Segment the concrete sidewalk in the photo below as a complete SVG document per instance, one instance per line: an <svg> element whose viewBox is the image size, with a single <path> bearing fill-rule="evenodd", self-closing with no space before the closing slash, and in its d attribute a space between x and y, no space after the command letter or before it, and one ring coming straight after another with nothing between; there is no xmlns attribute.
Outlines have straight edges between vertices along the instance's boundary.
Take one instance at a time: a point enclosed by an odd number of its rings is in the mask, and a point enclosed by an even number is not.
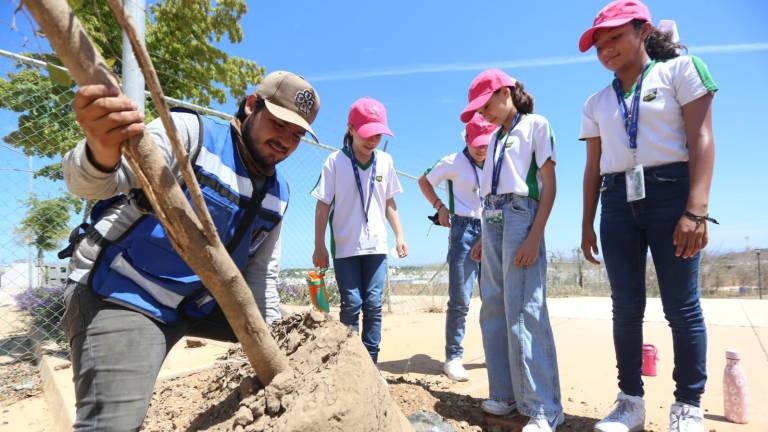
<svg viewBox="0 0 768 432"><path fill-rule="evenodd" d="M709 332L708 367L710 377L702 406L706 413L705 431L768 431L768 355L764 349L768 344L768 300L704 299L703 304ZM567 414L597 420L608 411L617 393L615 362L612 335L610 298L552 298L548 302L557 345L563 402ZM395 312L384 316L380 363L381 369L393 374L410 374L441 379L444 356L444 314L421 312L429 306L444 304L445 298L425 297L394 297L392 302ZM671 331L664 320L659 299L649 299L646 313L645 342L656 344L660 354L657 377L645 378L646 398L648 413L647 430L659 431L666 430L668 409L673 400ZM726 422L722 417L722 375L725 363L724 351L733 347L741 352L749 383L751 402L751 424L737 425ZM479 398L487 397L488 386L478 319L480 302L475 298L471 307L465 343L465 362L471 376L470 382L450 384L451 391ZM70 430L74 411L74 392L71 381L71 369L54 370L63 360L47 358L41 367L50 412L56 415L56 430ZM161 379L185 374L213 365L217 357L226 351L228 344L212 342L201 348L190 348L182 341L172 350L161 371ZM0 425L0 431L10 430Z"/></svg>
<svg viewBox="0 0 768 432"><path fill-rule="evenodd" d="M768 431L768 356L763 348L768 342L768 300L704 299L703 303L708 329L708 367L709 379L702 403L705 414L705 431ZM557 347L563 402L566 414L592 418L596 421L607 413L617 394L615 359L612 339L611 302L609 298L552 298L548 302ZM438 375L442 373L444 333L444 314L418 314L405 315L393 314L385 317L380 367L392 373ZM666 431L669 406L673 401L674 383L672 379L673 356L671 331L664 320L660 299L648 299L644 332L646 342L656 345L659 351L658 377L645 377L647 415L647 430ZM722 378L725 362L725 349L738 349L744 358L743 363L747 376L751 401L751 422L747 426L728 423L723 417ZM488 386L478 319L480 302L474 299L470 312L465 343L465 362L471 377L470 382L453 384L454 391L480 398L487 397Z"/></svg>

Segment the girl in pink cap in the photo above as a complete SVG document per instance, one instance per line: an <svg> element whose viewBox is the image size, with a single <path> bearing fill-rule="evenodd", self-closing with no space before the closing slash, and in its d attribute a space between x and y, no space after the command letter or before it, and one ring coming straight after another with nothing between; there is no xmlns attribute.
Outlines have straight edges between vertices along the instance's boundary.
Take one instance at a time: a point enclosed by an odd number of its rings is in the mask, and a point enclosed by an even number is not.
<svg viewBox="0 0 768 432"><path fill-rule="evenodd" d="M696 57L679 54L683 47L676 41L677 33L673 23L667 21L668 32L652 27L649 9L637 0L621 0L610 3L599 12L591 27L581 37L579 47L582 52L594 45L601 64L615 75L612 82L587 100L583 110L580 138L587 141L587 159L584 176L584 211L582 223L582 249L586 259L596 264L597 237L593 227L599 198L601 204L600 237L612 294L613 310L613 331L620 391L612 411L594 427L597 431L622 432L643 430L645 421L644 391L641 376L643 335L642 326L646 301L645 276L647 252L650 248L656 270L664 312L672 330L674 354L675 401L670 410L669 431L703 431L703 418L699 404L706 380L706 329L700 304L699 277L700 251L707 245L707 221L716 222L707 214L714 159L711 107L717 87L704 63Z"/></svg>
<svg viewBox="0 0 768 432"><path fill-rule="evenodd" d="M453 381L467 381L469 376L463 365L463 351L462 342L464 337L466 319L476 278L479 274L479 264L470 257L470 249L480 239L481 227L482 201L480 195L480 180L491 133L497 128L477 113L465 128L465 139L466 145L463 151L450 154L442 158L419 179L419 186L427 201L436 209L439 224L445 227L450 227L448 256L449 274L449 296L445 330L445 357L444 372ZM448 186L448 196L446 205L435 192L435 188L445 181Z"/></svg>
<svg viewBox="0 0 768 432"><path fill-rule="evenodd" d="M388 247L386 221L388 220L396 237L396 250L399 257L405 257L409 251L402 232L394 198L402 189L390 155L376 150L383 134L393 136L387 125L386 109L382 103L368 96L355 101L349 112L347 131L344 137L344 148L329 155L324 164L317 184L312 193L317 200L315 226L315 248L312 260L316 267L325 268L329 267L329 254L325 244L325 229L330 219L331 233L331 250L341 301L340 321L358 331L361 309L363 323L362 340L373 361L377 362L381 333L382 309L382 295L387 269L387 258Z"/></svg>
<svg viewBox="0 0 768 432"><path fill-rule="evenodd" d="M497 68L481 72L472 82L469 91L469 103L460 117L466 123L477 112L499 128L489 138L488 161L484 166L480 182L480 191L483 198L482 237L471 253L476 257L481 257L480 293L482 302L480 319L489 383L490 398L482 403L482 409L489 414L506 415L516 410L531 418L522 431L554 431L564 420L562 409L556 351L546 303L546 250L544 240L544 229L554 202L556 190L554 137L548 121L545 117L533 113L533 98L525 92L522 84Z"/></svg>

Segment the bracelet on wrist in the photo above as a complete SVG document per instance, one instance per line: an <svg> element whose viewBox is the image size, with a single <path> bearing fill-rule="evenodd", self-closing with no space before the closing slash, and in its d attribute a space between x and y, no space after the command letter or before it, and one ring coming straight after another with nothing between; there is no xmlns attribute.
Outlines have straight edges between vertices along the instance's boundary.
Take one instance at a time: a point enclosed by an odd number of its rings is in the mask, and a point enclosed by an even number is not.
<svg viewBox="0 0 768 432"><path fill-rule="evenodd" d="M442 205L441 199L438 197L432 204L432 205L434 209L438 209L439 207L437 205L439 202Z"/></svg>
<svg viewBox="0 0 768 432"><path fill-rule="evenodd" d="M711 222L719 225L719 222L715 219L711 217L707 214L702 216L696 215L686 210L683 215L690 220L694 221L696 223L697 227L703 223L707 222Z"/></svg>

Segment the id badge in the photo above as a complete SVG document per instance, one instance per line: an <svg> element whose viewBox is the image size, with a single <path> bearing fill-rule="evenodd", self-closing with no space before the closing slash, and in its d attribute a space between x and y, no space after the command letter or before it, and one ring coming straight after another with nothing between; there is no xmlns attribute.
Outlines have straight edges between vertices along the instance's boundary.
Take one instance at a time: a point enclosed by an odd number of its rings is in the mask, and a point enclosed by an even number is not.
<svg viewBox="0 0 768 432"><path fill-rule="evenodd" d="M483 211L483 217L486 223L493 224L503 224L503 214L502 210L498 209L488 209Z"/></svg>
<svg viewBox="0 0 768 432"><path fill-rule="evenodd" d="M627 202L637 201L645 198L646 194L645 189L643 165L639 164L625 172L626 186Z"/></svg>
<svg viewBox="0 0 768 432"><path fill-rule="evenodd" d="M366 250L371 249L375 249L378 245L378 235L371 233L369 229L365 229L359 243L361 249Z"/></svg>

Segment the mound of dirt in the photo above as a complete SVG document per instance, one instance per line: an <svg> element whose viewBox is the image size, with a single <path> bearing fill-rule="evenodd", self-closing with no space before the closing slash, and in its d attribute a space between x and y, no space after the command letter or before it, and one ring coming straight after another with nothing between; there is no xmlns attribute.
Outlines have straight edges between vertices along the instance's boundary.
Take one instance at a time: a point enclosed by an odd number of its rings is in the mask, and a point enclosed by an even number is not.
<svg viewBox="0 0 768 432"><path fill-rule="evenodd" d="M214 369L162 383L155 389L143 430L148 431L189 430L212 431L399 431L411 430L409 423L389 394L386 383L372 363L358 337L339 322L328 319L319 312L292 315L275 324L272 331L281 350L288 356L292 371L277 376L266 388L260 384L242 351L235 347Z"/></svg>

